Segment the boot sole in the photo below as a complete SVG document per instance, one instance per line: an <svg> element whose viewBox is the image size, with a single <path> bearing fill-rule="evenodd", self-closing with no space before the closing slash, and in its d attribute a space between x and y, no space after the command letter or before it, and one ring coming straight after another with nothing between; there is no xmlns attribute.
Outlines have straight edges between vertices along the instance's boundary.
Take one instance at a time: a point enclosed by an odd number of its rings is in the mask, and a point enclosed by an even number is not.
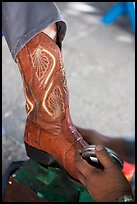
<svg viewBox="0 0 137 204"><path fill-rule="evenodd" d="M25 144L26 152L28 157L36 161L37 162L47 166L52 165L50 164L54 163L55 159L52 157L47 153L43 151L31 146L26 143Z"/></svg>

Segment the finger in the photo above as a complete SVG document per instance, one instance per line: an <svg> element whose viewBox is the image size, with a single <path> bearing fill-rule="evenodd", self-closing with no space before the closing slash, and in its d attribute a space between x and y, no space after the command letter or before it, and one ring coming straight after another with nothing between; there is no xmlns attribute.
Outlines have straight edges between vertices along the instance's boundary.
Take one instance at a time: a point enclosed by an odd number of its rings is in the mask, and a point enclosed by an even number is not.
<svg viewBox="0 0 137 204"><path fill-rule="evenodd" d="M77 173L77 176L80 182L85 186L86 186L86 178L79 170Z"/></svg>
<svg viewBox="0 0 137 204"><path fill-rule="evenodd" d="M80 158L80 159L76 161L76 166L78 169L85 177L91 174L95 168L93 166L89 165L87 161L82 158Z"/></svg>
<svg viewBox="0 0 137 204"><path fill-rule="evenodd" d="M107 151L104 147L100 145L96 145L95 147L96 155L99 160L104 167L105 169L110 168L115 166L115 165L111 157Z"/></svg>

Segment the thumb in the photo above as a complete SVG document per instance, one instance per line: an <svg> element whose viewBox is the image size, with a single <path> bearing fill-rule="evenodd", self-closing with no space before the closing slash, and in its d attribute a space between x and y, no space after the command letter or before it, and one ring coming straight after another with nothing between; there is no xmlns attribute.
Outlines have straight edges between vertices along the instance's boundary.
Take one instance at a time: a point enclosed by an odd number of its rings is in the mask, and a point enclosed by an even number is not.
<svg viewBox="0 0 137 204"><path fill-rule="evenodd" d="M115 166L115 165L111 157L107 151L104 147L100 145L96 145L95 147L96 155L101 164L103 165L105 169L110 168Z"/></svg>

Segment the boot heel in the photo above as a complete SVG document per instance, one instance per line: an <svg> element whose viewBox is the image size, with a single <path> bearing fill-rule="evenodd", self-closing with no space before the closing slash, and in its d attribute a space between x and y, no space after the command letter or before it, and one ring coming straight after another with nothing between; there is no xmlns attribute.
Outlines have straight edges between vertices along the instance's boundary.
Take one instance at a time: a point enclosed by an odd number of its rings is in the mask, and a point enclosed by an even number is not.
<svg viewBox="0 0 137 204"><path fill-rule="evenodd" d="M25 144L26 152L28 157L43 165L48 166L52 164L53 166L55 162L55 161L56 160L47 153L31 146L26 143ZM69 175L65 169L63 169L65 168L59 165L58 167L62 169L65 174L70 181L76 183L76 184L80 184L80 182Z"/></svg>
<svg viewBox="0 0 137 204"><path fill-rule="evenodd" d="M26 143L25 144L26 152L28 157L36 161L37 162L47 166L51 165L54 161L55 161L53 157L52 157L47 153L36 148L31 146Z"/></svg>

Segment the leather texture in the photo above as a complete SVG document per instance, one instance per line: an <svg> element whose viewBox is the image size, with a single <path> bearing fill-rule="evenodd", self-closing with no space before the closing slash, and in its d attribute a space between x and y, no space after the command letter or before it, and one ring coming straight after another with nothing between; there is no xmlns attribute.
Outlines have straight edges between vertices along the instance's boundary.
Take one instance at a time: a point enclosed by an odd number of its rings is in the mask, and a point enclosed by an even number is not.
<svg viewBox="0 0 137 204"><path fill-rule="evenodd" d="M69 108L69 95L62 54L57 44L48 36L44 33L41 32L34 37L28 42L25 45L19 52L16 59L22 76L24 87L24 92L26 99L26 107L27 115L26 126L24 136L24 142L31 146L41 150L49 154L55 158L64 168L72 177L77 179L77 175L76 160L80 157L80 153L84 147L86 147L88 144L79 133L76 128L73 124L71 118Z"/></svg>

